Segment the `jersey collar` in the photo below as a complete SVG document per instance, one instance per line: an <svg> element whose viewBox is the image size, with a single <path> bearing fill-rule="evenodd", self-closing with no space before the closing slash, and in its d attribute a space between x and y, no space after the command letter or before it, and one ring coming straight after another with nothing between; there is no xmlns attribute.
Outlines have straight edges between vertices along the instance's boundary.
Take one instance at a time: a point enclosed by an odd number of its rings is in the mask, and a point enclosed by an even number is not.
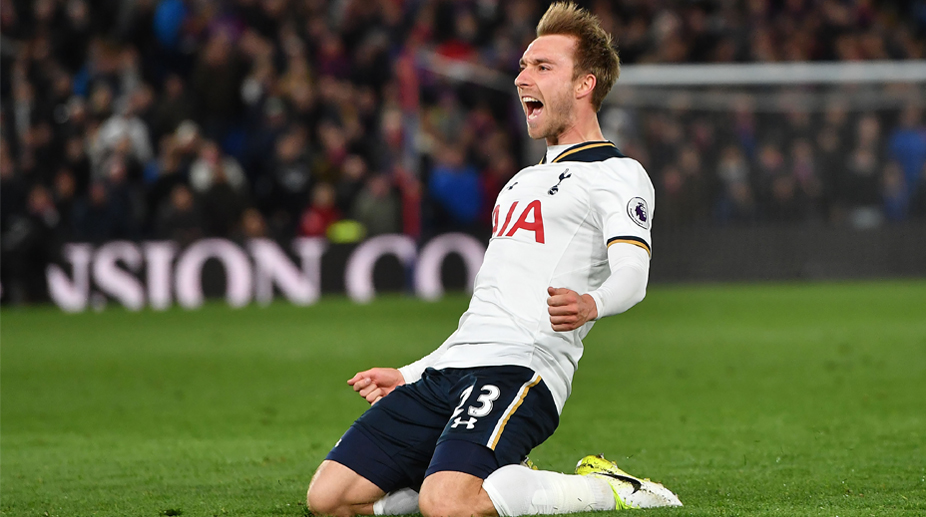
<svg viewBox="0 0 926 517"><path fill-rule="evenodd" d="M621 158L626 157L617 149L615 145L609 141L592 141L577 144L567 149L561 153L549 163L557 163L563 161L596 162L616 157ZM539 164L544 164L548 162L545 155Z"/></svg>

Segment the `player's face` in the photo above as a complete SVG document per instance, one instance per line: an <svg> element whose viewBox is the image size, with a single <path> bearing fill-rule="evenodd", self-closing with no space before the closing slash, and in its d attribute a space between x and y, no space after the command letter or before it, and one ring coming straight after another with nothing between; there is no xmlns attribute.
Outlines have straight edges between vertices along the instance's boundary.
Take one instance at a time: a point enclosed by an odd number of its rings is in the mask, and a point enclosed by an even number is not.
<svg viewBox="0 0 926 517"><path fill-rule="evenodd" d="M521 71L515 80L520 100L526 116L528 133L533 139L545 138L552 143L556 143L558 137L574 124L576 119L576 99L574 91L574 54L577 42L574 37L562 35L546 35L538 38L531 43L524 53L520 63Z"/></svg>

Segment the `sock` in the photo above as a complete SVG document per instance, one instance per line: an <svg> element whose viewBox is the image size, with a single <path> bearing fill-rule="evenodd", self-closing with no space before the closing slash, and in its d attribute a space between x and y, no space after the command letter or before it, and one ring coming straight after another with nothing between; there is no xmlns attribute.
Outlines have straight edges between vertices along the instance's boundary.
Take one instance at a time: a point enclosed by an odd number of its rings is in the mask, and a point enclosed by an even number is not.
<svg viewBox="0 0 926 517"><path fill-rule="evenodd" d="M404 488L387 494L373 505L374 515L403 515L419 513L418 501L419 493L409 488Z"/></svg>
<svg viewBox="0 0 926 517"><path fill-rule="evenodd" d="M482 483L500 517L513 517L523 515L548 514L557 514L607 510L614 510L616 505L614 494L606 480L588 476L570 475L555 472L534 470L520 465L508 465L495 471Z"/></svg>

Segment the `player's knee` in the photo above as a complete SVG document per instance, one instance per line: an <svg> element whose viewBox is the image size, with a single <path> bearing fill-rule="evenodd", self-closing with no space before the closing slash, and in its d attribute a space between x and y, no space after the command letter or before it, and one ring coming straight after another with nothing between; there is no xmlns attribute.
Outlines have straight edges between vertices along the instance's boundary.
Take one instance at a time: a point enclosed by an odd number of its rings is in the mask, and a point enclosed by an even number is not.
<svg viewBox="0 0 926 517"><path fill-rule="evenodd" d="M334 490L329 489L324 483L312 482L308 488L306 501L309 511L316 515L328 515L342 517L346 517L354 515L350 505L345 502L341 494Z"/></svg>
<svg viewBox="0 0 926 517"><path fill-rule="evenodd" d="M333 506L334 501L330 498L320 492L314 483L308 487L306 502L308 509L311 513L318 515L325 515L332 514Z"/></svg>
<svg viewBox="0 0 926 517"><path fill-rule="evenodd" d="M423 517L468 517L477 516L482 513L474 509L472 498L464 497L458 493L441 493L437 491L423 491L419 494L419 509Z"/></svg>
<svg viewBox="0 0 926 517"><path fill-rule="evenodd" d="M334 497L330 494L323 494L320 490L310 487L307 493L307 506L309 511L316 515L348 516L352 514L347 507L336 497Z"/></svg>
<svg viewBox="0 0 926 517"><path fill-rule="evenodd" d="M423 517L453 517L458 516L456 506L451 500L451 498L444 495L434 493L434 491L422 491L419 496L419 509Z"/></svg>

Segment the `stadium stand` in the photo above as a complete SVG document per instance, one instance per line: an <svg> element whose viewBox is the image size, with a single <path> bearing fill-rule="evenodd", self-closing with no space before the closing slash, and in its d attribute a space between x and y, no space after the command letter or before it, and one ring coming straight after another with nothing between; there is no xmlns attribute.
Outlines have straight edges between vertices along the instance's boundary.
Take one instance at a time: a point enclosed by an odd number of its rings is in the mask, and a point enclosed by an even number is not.
<svg viewBox="0 0 926 517"><path fill-rule="evenodd" d="M491 202L507 179L537 155L523 137L523 117L514 95L494 79L515 77L520 56L547 1L288 0L10 0L0 4L0 178L3 286L18 283L23 294L33 292L64 241L172 239L182 243L209 236L240 240L261 235L283 241L297 235L326 235L343 219L360 220L369 235L400 232L420 240L448 230L487 235ZM621 124L622 111L606 108L602 120L622 149L645 164L658 187L657 227L803 222L864 227L926 217L926 125L922 105L908 103L868 112L833 102L814 110L792 109L770 113L749 105L706 113L684 107L684 102L636 115L634 125ZM926 55L926 8L923 3L826 0L676 1L583 1L616 37L623 64L917 61ZM464 82L427 64L435 56L445 62L466 64Z"/></svg>

